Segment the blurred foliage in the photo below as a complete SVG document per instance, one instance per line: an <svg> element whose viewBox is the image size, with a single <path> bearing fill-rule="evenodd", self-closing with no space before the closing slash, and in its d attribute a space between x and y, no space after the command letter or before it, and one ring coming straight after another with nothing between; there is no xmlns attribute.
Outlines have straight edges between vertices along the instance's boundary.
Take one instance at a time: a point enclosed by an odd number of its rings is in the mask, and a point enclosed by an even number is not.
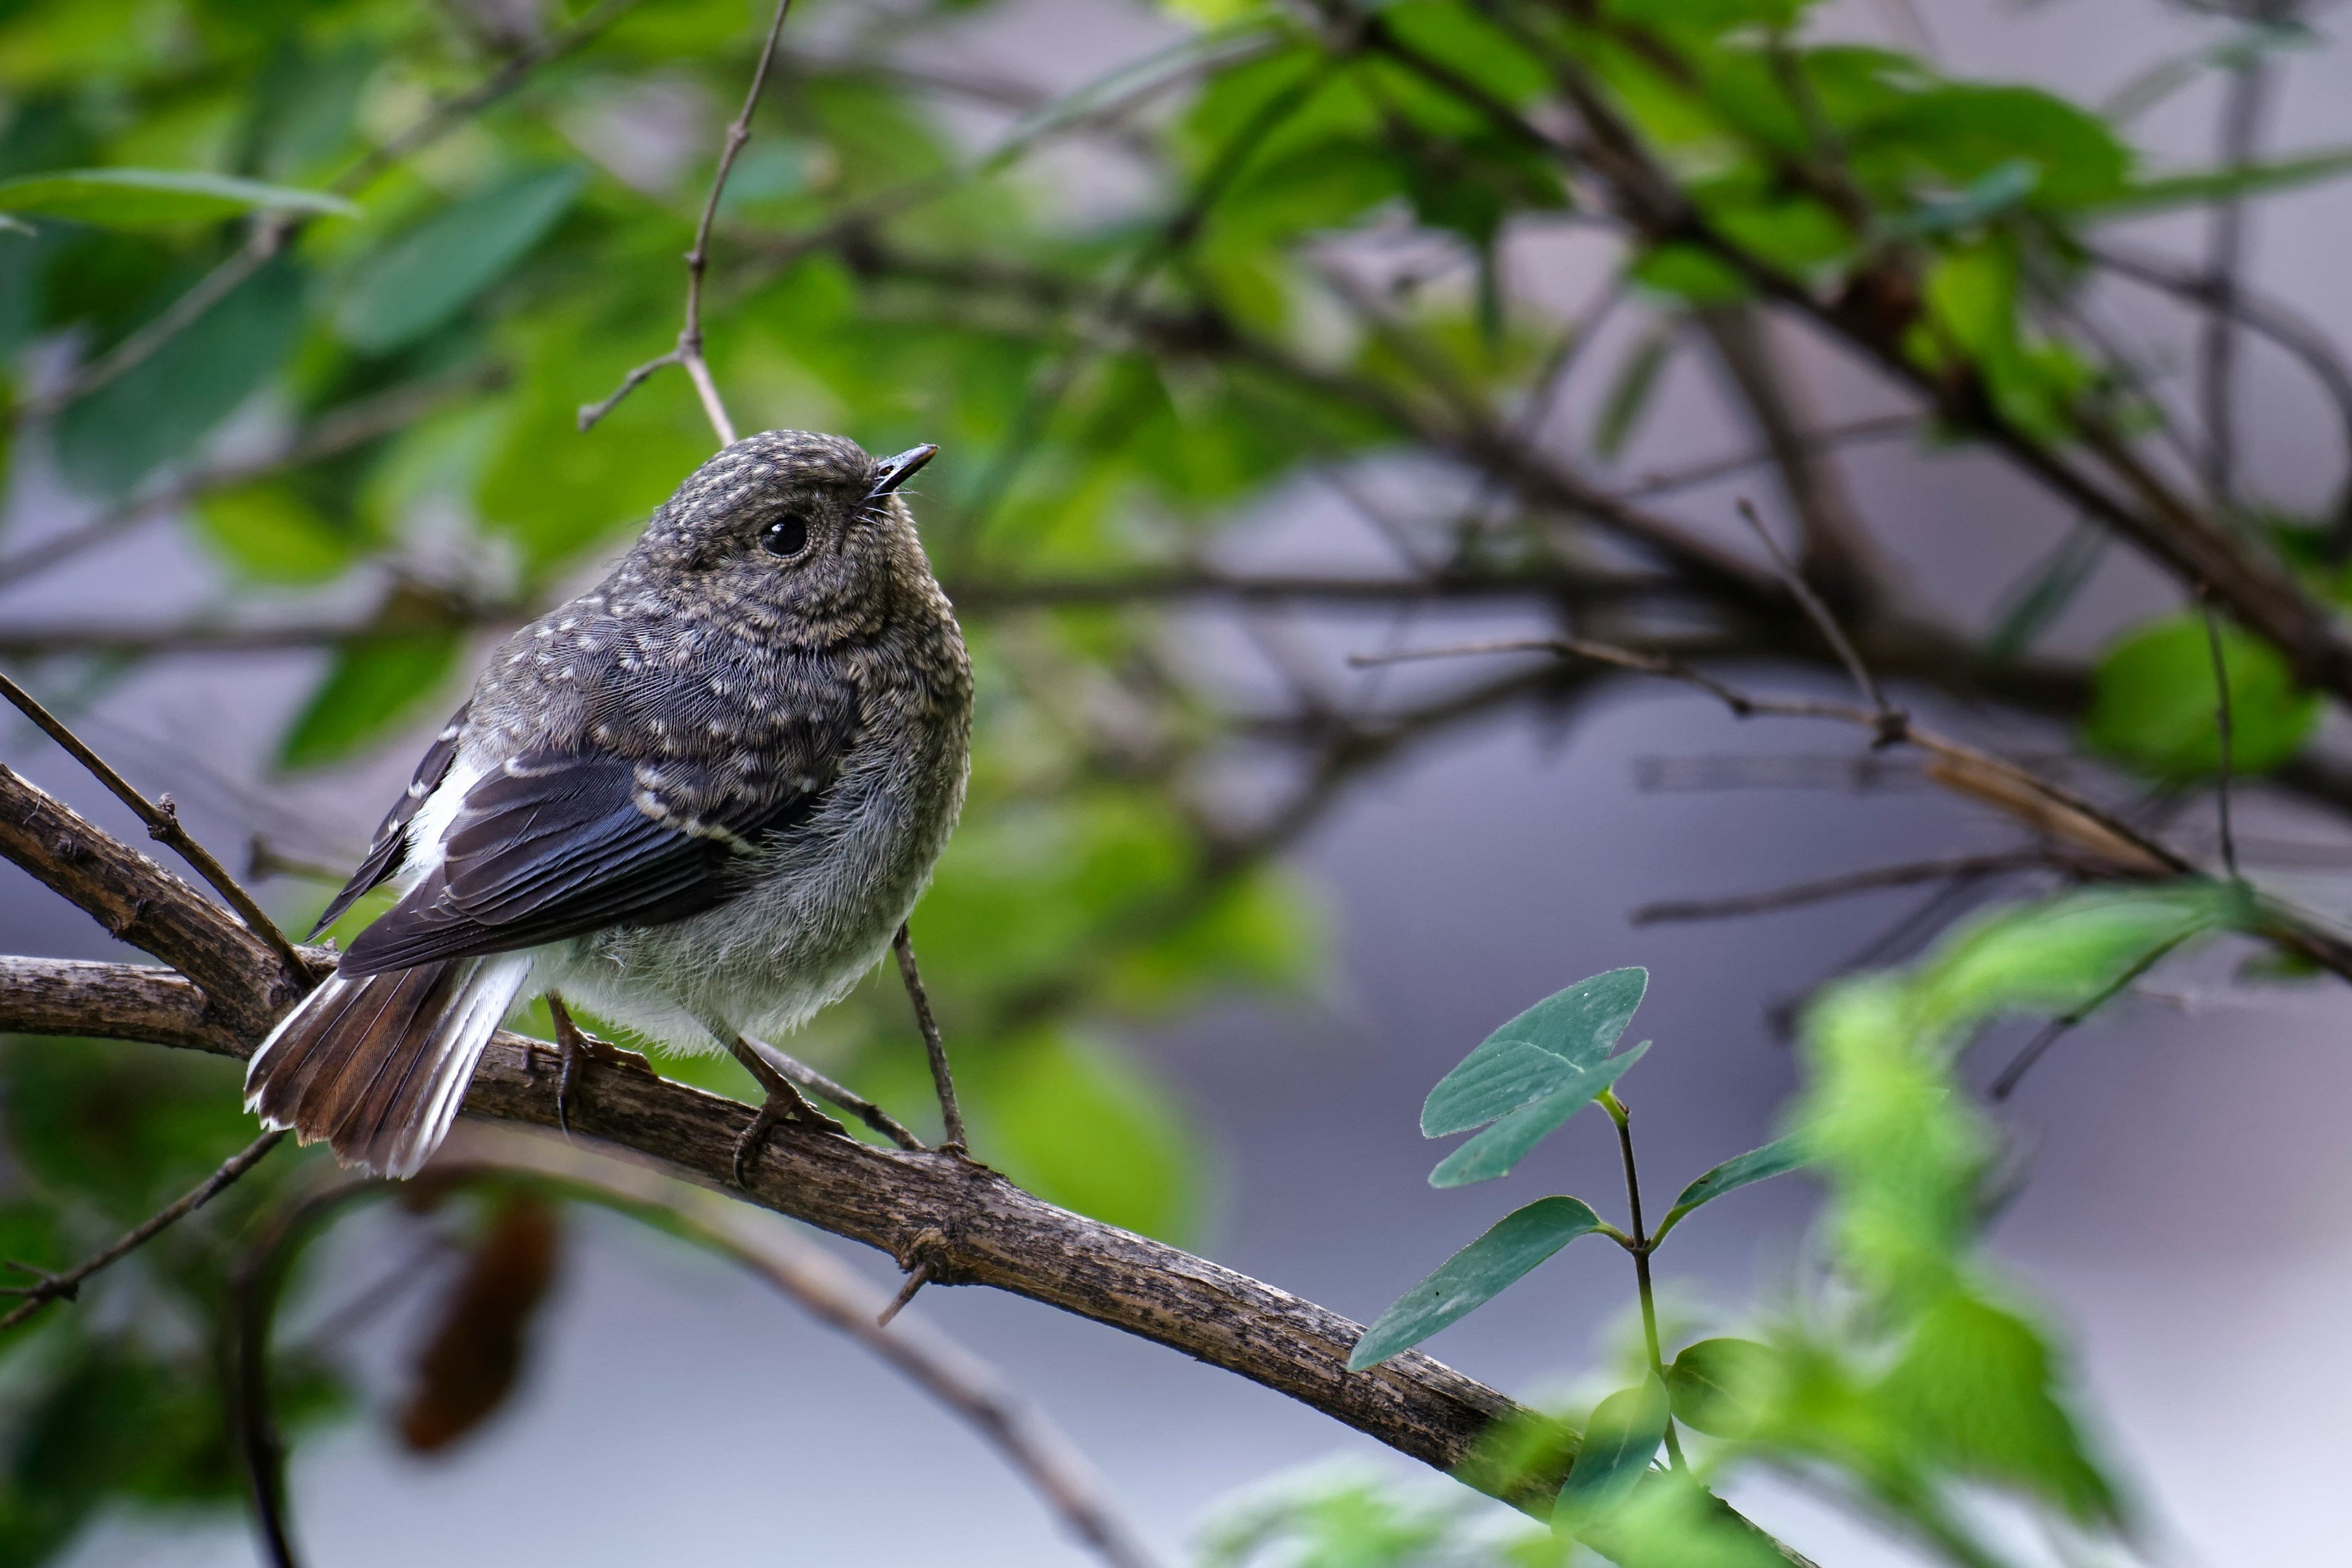
<svg viewBox="0 0 2352 1568"><path fill-rule="evenodd" d="M1958 1083L1959 1056L1980 1027L2011 1014L2085 1014L2161 956L2244 924L2249 911L2239 890L2204 883L2079 894L1990 911L1953 932L1914 967L1843 980L1816 1000L1804 1024L1804 1082L1782 1141L1726 1162L1684 1189L1676 1217L1755 1181L1808 1166L1827 1184L1822 1281L1793 1304L1748 1324L1755 1337L1706 1334L1671 1351L1654 1337L1637 1376L1589 1406L1489 1432L1473 1463L1538 1484L1562 1469L1558 1417L1580 1430L1545 1539L1455 1499L1423 1506L1406 1490L1363 1476L1307 1475L1237 1503L1206 1532L1203 1563L1241 1565L1360 1564L1398 1568L1565 1561L1580 1543L1623 1565L1770 1567L1780 1551L1713 1502L1745 1469L1802 1474L1813 1489L1899 1529L1929 1557L1967 1568L2011 1563L1984 1495L1994 1492L2056 1529L2128 1545L2134 1522L2125 1492L2076 1414L2066 1355L2043 1318L1979 1248L1995 1199L2002 1138ZM1605 1058L1642 991L1619 970L1573 986L1497 1030L1430 1097L1440 1109L1476 1094L1484 1115L1569 1092L1601 1100L1622 1129L1628 1115L1579 1057ZM1584 1199L1557 1195L1521 1207L1413 1289L1363 1334L1353 1365L1383 1361L1468 1314L1580 1237L1598 1232L1655 1255L1665 1236L1608 1225ZM1647 1274L1633 1277L1645 1325L1654 1311Z"/></svg>
<svg viewBox="0 0 2352 1568"><path fill-rule="evenodd" d="M52 1303L10 1334L0 1359L0 1565L48 1562L100 1513L127 1507L164 1511L233 1506L244 1497L244 1473L232 1450L218 1367L228 1328L224 1281L237 1231L283 1191L298 1163L289 1151L266 1162L193 1219L165 1231L123 1264L86 1282L75 1301ZM0 1107L11 1156L9 1197L0 1207L0 1258L37 1269L59 1270L104 1246L194 1186L254 1136L239 1104L237 1064L110 1041L9 1041L0 1052ZM315 1429L348 1406L344 1379L326 1364L299 1352L280 1356L276 1372L279 1418L292 1435Z"/></svg>
<svg viewBox="0 0 2352 1568"><path fill-rule="evenodd" d="M1814 38L1807 0L1393 0L1343 26L1264 0L1172 0L1159 54L1059 99L1006 102L1003 84L893 65L905 38L954 39L986 6L804 0L719 214L704 325L739 426L831 428L879 451L940 442L916 509L951 587L1059 582L1196 566L1230 520L1299 477L1402 450L1462 460L1454 419L1547 399L1560 325L1512 290L1508 245L1602 219L1545 139L1571 88L1609 104L1675 183L1687 219L1622 256L1622 282L1648 322L1613 368L1589 435L1603 461L1631 447L1696 316L1752 298L1761 273L1900 323L1889 352L1990 410L2028 447L2161 423L2135 378L2065 328L2091 224L2335 177L2339 151L2220 170L2150 171L2114 121L2040 89L1958 79L1901 52ZM589 580L712 444L686 378L658 373L584 435L577 413L676 340L692 225L769 11L752 1L18 0L0 7L0 329L11 451L26 443L94 509L190 486L182 528L216 570L206 613L348 612L278 736L285 769L365 768L440 720L489 635ZM1685 1480L1760 1464L1816 1474L1953 1562L1990 1563L1964 1494L1981 1486L2090 1529L2123 1519L2120 1490L2080 1437L2061 1349L1975 1245L1997 1137L1954 1083L1954 1053L1987 1016L2092 1007L2160 955L2243 918L2230 899L2160 889L2012 911L1956 936L1926 965L1840 987L1811 1015L1793 1139L1734 1156L1685 1188L1673 1216L1809 1160L1830 1186L1832 1290L1785 1318L1683 1347L1592 1413L1614 1458L1570 1471L1577 1530L1622 1561L1745 1563L1757 1545ZM1205 1212L1203 1137L1123 1036L1222 990L1296 988L1317 968L1319 925L1272 861L1377 747L1322 752L1294 810L1238 815L1213 786L1249 736L1191 682L1162 616L1088 603L996 612L967 612L981 696L970 806L914 925L984 1155L1045 1197L1156 1235L1187 1237ZM212 1366L225 1242L298 1165L290 1152L0 1349L0 1565L47 1560L108 1506L219 1504L233 1493ZM0 1255L47 1268L83 1255L186 1188L249 1135L229 1069L128 1048L42 1041L0 1061L10 1141ZM1432 1177L1446 1186L1496 1176L1598 1101L1647 1045L1612 1054L1642 990L1622 970L1516 1019L1471 1057L1426 1132L1477 1132ZM1221 1534L1217 1561L1343 1564L1558 1562L1565 1536L1487 1527L1360 1479L1315 1482ZM468 1431L511 1387L556 1243L520 1210L480 1233L409 1413L412 1442ZM2095 669L2086 742L2168 784L2209 778L2222 761L2202 621L2172 617L2127 632ZM1369 1350L1399 1353L1602 1225L1594 1207L1561 1196L1504 1218ZM801 1049L903 1109L927 1103L919 1047L895 977L879 974L814 1025ZM2224 629L2236 770L2275 768L2305 744L2318 712L2273 649ZM1988 665L2018 656L2089 574L2080 550L2036 573L1986 649ZM1581 562L1542 519L1448 538L1454 565ZM2248 507L2312 592L2343 597L2311 517ZM340 1383L281 1354L282 1417L297 1435L342 1408ZM1666 1408L1716 1444L1675 1477L1648 1468ZM121 678L122 657L58 654L31 674L71 693ZM1443 258L1363 298L1347 263L1385 251ZM1079 141L1112 172L1087 200L1038 152ZM2276 27L2177 67L2181 81L2301 35ZM1013 121L975 143L936 110L942 93ZM663 1069L740 1094L740 1069L715 1058ZM354 440L324 437L394 404L408 411Z"/></svg>

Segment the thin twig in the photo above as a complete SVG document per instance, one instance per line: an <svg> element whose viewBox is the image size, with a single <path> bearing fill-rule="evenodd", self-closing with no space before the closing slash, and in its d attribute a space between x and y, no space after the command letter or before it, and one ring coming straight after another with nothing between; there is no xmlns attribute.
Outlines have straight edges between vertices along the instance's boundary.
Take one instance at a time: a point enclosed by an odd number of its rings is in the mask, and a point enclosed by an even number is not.
<svg viewBox="0 0 2352 1568"><path fill-rule="evenodd" d="M907 1275L899 1290L873 1318L877 1328L887 1328L913 1299L932 1276L931 1266L927 1262L919 1262Z"/></svg>
<svg viewBox="0 0 2352 1568"><path fill-rule="evenodd" d="M2330 559L2340 562L2352 549L2352 370L2326 332L2282 303L2249 290L2243 279L2237 279L2225 296L2215 294L2206 277L2161 257L2108 242L2086 249L2092 263L2121 277L2214 312L2224 313L2303 363L2334 405L2343 434L2347 471L2331 508Z"/></svg>
<svg viewBox="0 0 2352 1568"><path fill-rule="evenodd" d="M2012 763L1918 726L1899 713L1843 703L1752 697L1676 660L1587 640L1560 638L1507 640L1349 657L1353 665L1516 653L1544 653L1558 657L1586 659L1676 681L1713 695L1737 717L1767 716L1812 718L1853 725L1872 731L1877 745L1906 743L1929 754L1924 771L1934 782L2006 812L2034 831L2064 841L2098 860L2115 875L2170 877L2195 870L2185 857L2086 799Z"/></svg>
<svg viewBox="0 0 2352 1568"><path fill-rule="evenodd" d="M27 401L14 415L19 423L45 419L93 392L143 362L274 258L299 221L284 213L268 212L256 216L247 242L211 269L156 317L138 328L103 355L75 371L48 393Z"/></svg>
<svg viewBox="0 0 2352 1568"><path fill-rule="evenodd" d="M142 820L152 839L169 845L235 908L248 928L276 950L290 975L300 977L310 972L305 959L277 925L225 867L186 831L169 793L152 803L59 720L5 674L0 674L0 694L78 761Z"/></svg>
<svg viewBox="0 0 2352 1568"><path fill-rule="evenodd" d="M245 1175L284 1139L283 1130L267 1133L229 1159L194 1188L123 1236L120 1240L63 1273L41 1274L33 1285L0 1287L0 1295L23 1297L23 1301L0 1319L0 1334L16 1326L54 1299L75 1300L83 1281L113 1264L205 1204ZM14 1264L18 1270L30 1271L25 1265Z"/></svg>
<svg viewBox="0 0 2352 1568"><path fill-rule="evenodd" d="M1597 1099L1612 1122L1618 1134L1629 1208L1631 1239L1627 1249L1633 1260L1646 1349L1652 1374L1664 1387L1664 1376L1649 1258L1654 1243L1644 1228L1636 1162L1630 1128L1630 1109L1612 1089L1604 1089ZM1684 1469L1685 1461L1673 1419L1669 1413L1663 1436L1673 1469Z"/></svg>
<svg viewBox="0 0 2352 1568"><path fill-rule="evenodd" d="M1776 462L1777 452L1768 447L1693 464L1685 467L1645 474L1631 486L1616 493L1621 501L1632 502L1657 497L1727 477ZM1806 434L1801 439L1808 448L1825 449L1848 444L1872 442L1920 431L1924 423L1918 414L1907 413L1870 417Z"/></svg>
<svg viewBox="0 0 2352 1568"><path fill-rule="evenodd" d="M2230 308L2244 260L2246 213L2242 193L2227 192L2214 204L2203 280L2210 306L2201 335L2200 384L2206 439L2206 481L2216 507L2231 507L2236 486L2236 446L2233 401L2236 362L2236 323ZM2243 168L2255 155L2272 75L2269 59L2256 52L2231 66L2221 115L2220 163L2224 172Z"/></svg>
<svg viewBox="0 0 2352 1568"><path fill-rule="evenodd" d="M0 588L4 588L103 544L145 521L167 514L203 497L345 451L406 426L457 396L494 386L504 373L472 371L411 385L336 409L294 440L260 458L197 470L152 494L122 503L91 520L0 559Z"/></svg>
<svg viewBox="0 0 2352 1568"><path fill-rule="evenodd" d="M2217 798L2219 848L2228 879L2235 883L2240 877L2232 820L2233 727L2232 706L2224 646L2218 613L2209 601L2203 607L2203 618L2216 688L2216 718L2218 747Z"/></svg>
<svg viewBox="0 0 2352 1568"><path fill-rule="evenodd" d="M942 1116L946 1137L943 1148L959 1155L968 1150L968 1140L942 1037L917 966L908 924L903 922L894 938L893 948L904 987L909 998L925 1046Z"/></svg>
<svg viewBox="0 0 2352 1568"><path fill-rule="evenodd" d="M2187 939L2183 937L2163 944L2138 959L2125 972L2084 1004L2053 1019L2005 1066L1988 1088L1988 1097L1995 1102L2005 1101L2026 1074L2062 1037L2079 1025L2094 1012L2132 985Z"/></svg>
<svg viewBox="0 0 2352 1568"><path fill-rule="evenodd" d="M778 0L740 113L728 128L713 179L697 226L692 247L685 256L688 281L684 324L673 351L630 371L616 392L599 403L583 406L578 414L579 428L585 433L654 372L669 364L680 364L687 371L708 418L722 446L733 444L738 435L704 357L704 338L701 311L703 287L708 267L709 237L723 192L738 155L751 138L751 120L765 88L792 0Z"/></svg>
<svg viewBox="0 0 2352 1568"><path fill-rule="evenodd" d="M48 417L126 373L193 324L279 253L310 220L299 215L273 212L259 214L248 240L154 318L100 359L79 370L50 393L20 405L11 417L17 423ZM535 68L582 46L638 0L606 0L572 26L519 52L477 87L433 107L408 128L365 154L326 187L341 196L357 193L400 161L518 88Z"/></svg>
<svg viewBox="0 0 2352 1568"><path fill-rule="evenodd" d="M1700 900L1657 901L1637 907L1628 917L1633 925L1731 918L1780 910L1872 892L1959 878L1971 878L2024 870L2076 868L2081 862L2049 846L1992 853L1954 856L1895 864L1748 894Z"/></svg>
<svg viewBox="0 0 2352 1568"><path fill-rule="evenodd" d="M1899 737L1903 716L1891 707L1875 680L1835 618L1781 549L1751 502L1744 497L1736 499L1737 509L1761 542L1788 589L1828 642L1880 723L1881 731L1889 743Z"/></svg>
<svg viewBox="0 0 2352 1568"><path fill-rule="evenodd" d="M367 152L332 182L329 189L342 194L354 194L405 157L514 91L538 68L583 47L622 14L635 6L639 0L604 0L567 28L521 48L501 64L499 69L473 88L433 106L407 128Z"/></svg>

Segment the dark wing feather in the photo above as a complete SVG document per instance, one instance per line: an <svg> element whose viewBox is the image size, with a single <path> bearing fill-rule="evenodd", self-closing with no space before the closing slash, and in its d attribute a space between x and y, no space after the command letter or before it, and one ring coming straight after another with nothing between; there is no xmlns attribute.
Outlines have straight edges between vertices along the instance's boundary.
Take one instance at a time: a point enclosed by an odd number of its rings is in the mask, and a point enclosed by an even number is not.
<svg viewBox="0 0 2352 1568"><path fill-rule="evenodd" d="M698 831L686 831L641 808L635 764L615 758L540 753L527 756L473 787L447 837L444 861L391 911L360 936L341 964L346 974L372 974L445 959L520 949L617 925L642 925L678 919L720 902L734 890L745 847L807 819L822 790L787 787L775 793L726 798L695 820Z"/></svg>
<svg viewBox="0 0 2352 1568"><path fill-rule="evenodd" d="M404 793L383 820L361 864L320 915L309 935L313 939L333 924L361 897L398 872L405 857L407 827L427 798L444 781L457 754L459 739L471 703L460 707L422 758Z"/></svg>

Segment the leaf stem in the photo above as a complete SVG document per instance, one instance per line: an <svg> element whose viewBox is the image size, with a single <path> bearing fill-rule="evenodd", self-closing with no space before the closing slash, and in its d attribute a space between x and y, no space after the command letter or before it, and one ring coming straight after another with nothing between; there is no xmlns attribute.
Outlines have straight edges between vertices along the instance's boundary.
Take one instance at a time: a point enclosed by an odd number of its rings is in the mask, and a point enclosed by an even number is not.
<svg viewBox="0 0 2352 1568"><path fill-rule="evenodd" d="M1629 1250L1633 1255L1648 1357L1653 1374L1664 1385L1664 1370L1649 1260L1653 1245L1645 1234L1641 1206L1636 1161L1630 1129L1630 1109L1612 1090L1604 1090L1597 1099L1617 1128L1625 1177L1633 1239ZM1675 1425L1670 1413L1663 1435L1672 1468L1677 1470L1686 1468Z"/></svg>

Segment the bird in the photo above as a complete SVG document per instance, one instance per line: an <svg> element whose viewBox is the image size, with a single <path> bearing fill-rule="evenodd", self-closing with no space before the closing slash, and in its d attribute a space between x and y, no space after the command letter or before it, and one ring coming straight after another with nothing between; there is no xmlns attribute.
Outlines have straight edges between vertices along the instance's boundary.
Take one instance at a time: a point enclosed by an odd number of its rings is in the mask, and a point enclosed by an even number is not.
<svg viewBox="0 0 2352 1568"><path fill-rule="evenodd" d="M735 1151L736 1179L778 1120L835 1127L751 1042L795 1028L845 993L887 950L929 878L961 810L969 768L972 669L951 604L934 576L901 488L939 450L929 443L878 461L845 437L777 429L735 440L687 477L604 581L514 632L496 650L310 935L314 939L365 894L389 883L398 901L357 935L321 983L275 1026L247 1068L245 1105L268 1127L329 1145L342 1165L400 1179L416 1174L447 1134L488 1040L518 1007L544 994L564 1053L557 1117L568 1131L572 1067L588 1042L570 1019L572 1002L676 1052L732 1052L769 1094Z"/></svg>

